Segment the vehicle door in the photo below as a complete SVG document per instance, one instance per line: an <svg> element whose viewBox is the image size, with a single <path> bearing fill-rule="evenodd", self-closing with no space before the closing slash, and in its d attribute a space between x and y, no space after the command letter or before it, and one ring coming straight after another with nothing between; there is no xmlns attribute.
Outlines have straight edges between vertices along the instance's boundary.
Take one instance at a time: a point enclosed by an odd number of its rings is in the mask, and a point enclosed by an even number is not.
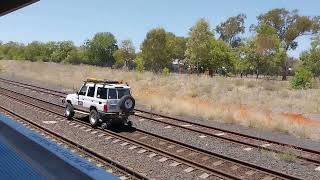
<svg viewBox="0 0 320 180"><path fill-rule="evenodd" d="M84 97L83 106L83 107L87 109L88 107L89 109L92 105L96 106L94 104L95 90L95 86L93 85L88 85L88 88L86 96Z"/></svg>
<svg viewBox="0 0 320 180"><path fill-rule="evenodd" d="M79 91L78 94L77 98L78 96L78 98L75 104L75 105L77 108L81 108L83 107L83 103L85 99L85 96L87 92L88 87L87 85L83 85Z"/></svg>
<svg viewBox="0 0 320 180"><path fill-rule="evenodd" d="M116 88L109 88L108 91L108 98L109 112L119 112L120 107L119 109L118 105L118 100L117 96L118 97Z"/></svg>
<svg viewBox="0 0 320 180"><path fill-rule="evenodd" d="M96 91L96 97L94 101L94 102L96 105L97 110L100 111L104 111L104 106L107 102L107 97L108 99L107 92L108 94L108 89L103 87L97 87L96 89L97 93Z"/></svg>

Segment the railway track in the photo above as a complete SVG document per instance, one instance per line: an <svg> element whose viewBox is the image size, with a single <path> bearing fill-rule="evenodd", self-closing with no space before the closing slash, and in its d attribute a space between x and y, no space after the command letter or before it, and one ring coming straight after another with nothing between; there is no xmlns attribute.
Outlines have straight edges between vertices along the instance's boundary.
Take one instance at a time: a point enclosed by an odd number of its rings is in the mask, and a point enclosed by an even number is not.
<svg viewBox="0 0 320 180"><path fill-rule="evenodd" d="M0 107L0 112L13 119L30 129L42 135L58 144L62 145L71 151L76 153L82 157L86 159L90 159L91 162L111 173L115 176L119 177L121 179L148 179L147 177L123 166L118 163L113 161L110 159L100 155L83 146L80 145L54 132L47 128L45 128L35 123L31 120L16 113L1 106Z"/></svg>
<svg viewBox="0 0 320 180"><path fill-rule="evenodd" d="M317 150L308 149L288 144L285 144L278 142L257 137L253 137L248 135L213 127L200 124L184 120L174 118L163 115L151 113L143 110L135 110L143 114L135 114L135 116L152 121L187 130L200 134L223 140L229 143L233 143L246 146L244 149L250 148L254 148L266 150L271 152L280 153L289 153L295 156L300 159L308 162L308 164L317 166L320 165L320 152L316 151Z"/></svg>
<svg viewBox="0 0 320 180"><path fill-rule="evenodd" d="M183 143L166 138L144 131L136 129L131 132L116 133L110 130L96 129L101 133L105 133L105 136L109 136L122 142L126 142L141 147L146 150L162 155L167 159L174 159L175 162L189 166L189 168L184 171L189 171L198 170L202 171L204 176L212 176L224 179L279 179L299 179L301 178L279 172L259 166L243 161L227 157L197 148L191 146ZM37 108L62 117L63 115L63 106L57 105L12 91L1 88L0 94L20 103ZM74 121L67 121L70 123L77 124L81 124L87 128L91 128L90 124L74 117Z"/></svg>
<svg viewBox="0 0 320 180"><path fill-rule="evenodd" d="M288 152L293 155L300 159L312 164L316 165L320 165L320 151L306 148L298 146L292 144L288 144L267 139L253 136L223 129L205 125L177 118L172 117L157 113L150 112L143 110L139 109L135 109L136 113L134 116L155 122L160 123L194 132L197 133L226 141L228 143L234 143L245 146L249 148L257 148L262 149L273 152L279 153ZM56 96L60 98L64 98L66 94L65 92L58 91L36 86L5 79L0 78L0 82L5 82L13 85L22 87L37 91L44 93L48 93L52 95Z"/></svg>

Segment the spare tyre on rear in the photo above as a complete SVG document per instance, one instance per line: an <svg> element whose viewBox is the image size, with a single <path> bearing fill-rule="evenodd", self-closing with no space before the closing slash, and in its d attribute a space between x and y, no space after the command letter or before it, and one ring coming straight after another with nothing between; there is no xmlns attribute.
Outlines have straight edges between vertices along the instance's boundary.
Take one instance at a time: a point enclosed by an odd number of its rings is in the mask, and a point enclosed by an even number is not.
<svg viewBox="0 0 320 180"><path fill-rule="evenodd" d="M125 112L129 112L133 110L135 106L135 100L132 96L128 95L123 96L120 100L119 103L119 105L120 109L124 111Z"/></svg>

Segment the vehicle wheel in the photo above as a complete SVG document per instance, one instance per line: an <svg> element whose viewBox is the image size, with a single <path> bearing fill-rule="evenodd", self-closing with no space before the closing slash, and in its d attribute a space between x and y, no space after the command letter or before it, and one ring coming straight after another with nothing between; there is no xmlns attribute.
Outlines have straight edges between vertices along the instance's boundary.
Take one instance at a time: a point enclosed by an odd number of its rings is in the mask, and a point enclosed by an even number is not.
<svg viewBox="0 0 320 180"><path fill-rule="evenodd" d="M98 126L99 122L99 115L97 111L93 109L94 110L91 110L89 118L90 123L93 128L96 128Z"/></svg>
<svg viewBox="0 0 320 180"><path fill-rule="evenodd" d="M126 112L129 112L133 110L135 106L135 100L132 96L128 95L125 96L124 96L120 99L119 103L120 109Z"/></svg>
<svg viewBox="0 0 320 180"><path fill-rule="evenodd" d="M73 117L75 113L74 111L74 107L69 103L67 103L65 110L65 116L68 120L72 120Z"/></svg>
<svg viewBox="0 0 320 180"><path fill-rule="evenodd" d="M133 124L132 121L128 121L127 123L128 127L132 128Z"/></svg>

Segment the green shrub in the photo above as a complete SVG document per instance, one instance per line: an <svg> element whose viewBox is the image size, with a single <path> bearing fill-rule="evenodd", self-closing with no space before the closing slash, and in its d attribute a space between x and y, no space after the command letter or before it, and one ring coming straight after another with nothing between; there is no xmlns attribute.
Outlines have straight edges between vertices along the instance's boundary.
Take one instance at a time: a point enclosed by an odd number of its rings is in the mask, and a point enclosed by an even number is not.
<svg viewBox="0 0 320 180"><path fill-rule="evenodd" d="M170 70L166 67L165 67L162 72L162 73L164 76L168 76L170 74Z"/></svg>
<svg viewBox="0 0 320 180"><path fill-rule="evenodd" d="M290 151L285 151L287 152L280 152L276 154L277 157L282 160L289 162L294 162L297 158L297 157L294 153Z"/></svg>
<svg viewBox="0 0 320 180"><path fill-rule="evenodd" d="M81 64L81 63L85 64L86 62L86 56L84 52L79 50L70 50L72 51L68 52L67 56L63 61L64 63L69 64Z"/></svg>
<svg viewBox="0 0 320 180"><path fill-rule="evenodd" d="M140 73L144 72L145 68L144 66L144 62L142 58L141 57L137 57L135 60L136 66L136 71L140 72Z"/></svg>
<svg viewBox="0 0 320 180"><path fill-rule="evenodd" d="M297 70L295 74L295 75L291 81L291 87L294 89L307 89L312 87L312 73L306 69L300 68L302 69Z"/></svg>
<svg viewBox="0 0 320 180"><path fill-rule="evenodd" d="M230 72L229 72L225 75L228 77L236 77L236 75L234 73Z"/></svg>

